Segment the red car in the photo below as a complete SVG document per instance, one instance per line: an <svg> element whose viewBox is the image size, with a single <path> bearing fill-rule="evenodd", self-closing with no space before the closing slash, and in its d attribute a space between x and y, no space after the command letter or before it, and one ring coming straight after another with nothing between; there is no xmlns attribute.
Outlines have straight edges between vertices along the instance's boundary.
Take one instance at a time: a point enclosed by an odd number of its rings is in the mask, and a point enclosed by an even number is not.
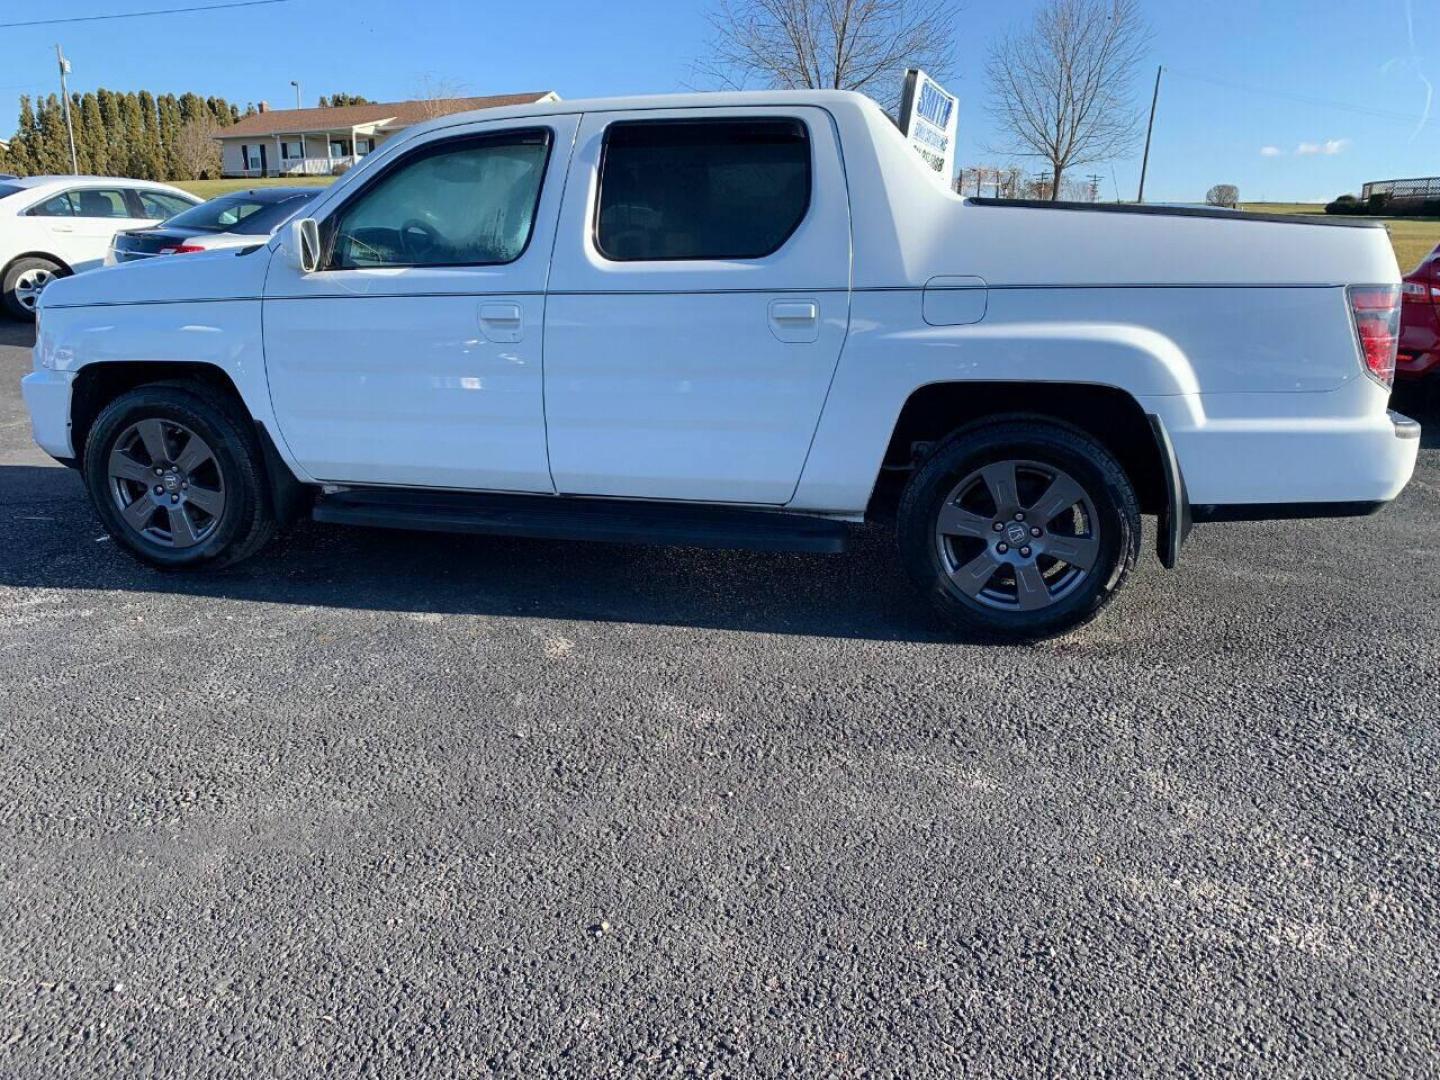
<svg viewBox="0 0 1440 1080"><path fill-rule="evenodd" d="M1397 380L1433 379L1440 383L1440 246L1421 261L1418 267L1405 277L1402 289L1401 331L1396 368Z"/></svg>

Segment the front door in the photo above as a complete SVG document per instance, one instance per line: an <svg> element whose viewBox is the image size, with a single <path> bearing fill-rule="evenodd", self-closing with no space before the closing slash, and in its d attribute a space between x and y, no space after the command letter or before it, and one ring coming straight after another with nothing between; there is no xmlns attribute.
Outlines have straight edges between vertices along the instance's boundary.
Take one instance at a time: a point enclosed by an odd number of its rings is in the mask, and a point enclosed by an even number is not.
<svg viewBox="0 0 1440 1080"><path fill-rule="evenodd" d="M781 505L793 496L847 330L850 265L849 209L833 123L821 108L796 107L694 111L591 114L581 126L565 197L546 313L545 399L552 475L560 493Z"/></svg>
<svg viewBox="0 0 1440 1080"><path fill-rule="evenodd" d="M567 155L577 122L573 116L551 116L527 123L489 122L442 130L390 157L359 185L318 207L323 248L319 270L305 274L282 257L274 259L267 279L263 312L267 372L279 431L302 467L322 481L553 493L546 459L541 352L545 282Z"/></svg>

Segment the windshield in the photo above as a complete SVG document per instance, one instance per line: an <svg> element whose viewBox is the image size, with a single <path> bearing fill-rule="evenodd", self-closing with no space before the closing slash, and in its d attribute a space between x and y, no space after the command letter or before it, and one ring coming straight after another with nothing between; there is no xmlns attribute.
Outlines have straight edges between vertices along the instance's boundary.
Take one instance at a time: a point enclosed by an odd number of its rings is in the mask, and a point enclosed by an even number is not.
<svg viewBox="0 0 1440 1080"><path fill-rule="evenodd" d="M183 212L167 220L165 226L209 232L229 232L247 235L268 235L309 200L316 193L298 192L279 199L258 199L252 194L244 193L222 196Z"/></svg>

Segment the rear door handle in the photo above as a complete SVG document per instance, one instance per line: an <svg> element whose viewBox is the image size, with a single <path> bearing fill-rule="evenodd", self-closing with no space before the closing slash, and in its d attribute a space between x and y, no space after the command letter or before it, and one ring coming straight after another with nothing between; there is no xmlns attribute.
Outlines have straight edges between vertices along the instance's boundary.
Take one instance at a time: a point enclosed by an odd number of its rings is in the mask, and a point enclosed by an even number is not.
<svg viewBox="0 0 1440 1080"><path fill-rule="evenodd" d="M488 340L498 343L511 343L518 342L522 339L523 320L521 306L515 303L486 303L481 305L479 320L482 331Z"/></svg>
<svg viewBox="0 0 1440 1080"><path fill-rule="evenodd" d="M820 320L819 302L809 299L792 300L773 300L769 306L769 323L772 334L781 341L795 343L809 343L818 340Z"/></svg>

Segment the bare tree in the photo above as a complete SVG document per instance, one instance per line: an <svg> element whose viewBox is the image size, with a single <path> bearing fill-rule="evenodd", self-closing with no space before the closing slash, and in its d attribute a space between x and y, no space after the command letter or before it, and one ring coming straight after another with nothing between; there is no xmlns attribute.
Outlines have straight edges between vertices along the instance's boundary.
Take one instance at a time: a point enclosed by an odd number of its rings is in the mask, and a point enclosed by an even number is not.
<svg viewBox="0 0 1440 1080"><path fill-rule="evenodd" d="M1013 198L1018 197L1022 189L1023 177L1023 171L1020 167L1012 165L996 172L996 197Z"/></svg>
<svg viewBox="0 0 1440 1080"><path fill-rule="evenodd" d="M710 17L715 35L710 58L696 66L705 80L726 88L741 89L755 85L796 89L846 89L867 92L892 112L902 92L902 73L909 67L921 68L941 79L949 74L956 10L951 0L719 0Z"/></svg>
<svg viewBox="0 0 1440 1080"><path fill-rule="evenodd" d="M1239 201L1239 190L1237 186L1230 184L1218 184L1209 189L1206 196L1206 204L1212 206L1234 208L1238 207Z"/></svg>
<svg viewBox="0 0 1440 1080"><path fill-rule="evenodd" d="M1005 37L992 47L986 66L992 93L989 109L998 125L1010 136L1015 154L1043 159L1051 169L1050 199L1058 198L1066 171L1083 164L1114 159L1131 149L1139 132L1140 115L1131 96L1137 69L1150 37L1135 0L1048 0L1026 32Z"/></svg>
<svg viewBox="0 0 1440 1080"><path fill-rule="evenodd" d="M427 74L421 78L415 100L421 102L420 111L427 120L451 114L456 111L454 106L448 103L453 99L466 96L468 85L457 79Z"/></svg>
<svg viewBox="0 0 1440 1080"><path fill-rule="evenodd" d="M206 111L194 117L179 129L174 146L175 160L184 175L170 179L196 179L219 178L221 171L221 147L215 136L222 130L213 115Z"/></svg>

